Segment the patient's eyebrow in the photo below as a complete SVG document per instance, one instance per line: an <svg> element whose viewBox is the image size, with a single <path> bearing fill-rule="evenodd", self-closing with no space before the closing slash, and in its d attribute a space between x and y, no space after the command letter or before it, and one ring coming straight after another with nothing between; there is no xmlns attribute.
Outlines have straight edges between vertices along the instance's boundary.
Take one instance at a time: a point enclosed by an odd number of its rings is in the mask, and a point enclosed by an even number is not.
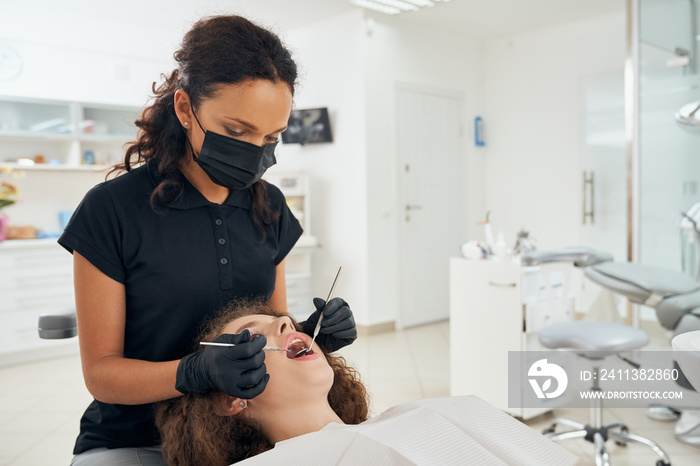
<svg viewBox="0 0 700 466"><path fill-rule="evenodd" d="M260 323L259 322L258 320L252 320L241 326L235 333L238 334L242 332L242 331L246 329L254 326Z"/></svg>

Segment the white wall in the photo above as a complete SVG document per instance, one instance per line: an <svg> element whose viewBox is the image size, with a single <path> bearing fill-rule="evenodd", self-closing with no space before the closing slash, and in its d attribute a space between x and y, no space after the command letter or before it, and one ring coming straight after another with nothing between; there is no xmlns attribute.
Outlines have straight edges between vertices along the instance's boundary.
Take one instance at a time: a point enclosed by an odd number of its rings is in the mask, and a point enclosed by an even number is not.
<svg viewBox="0 0 700 466"><path fill-rule="evenodd" d="M17 96L141 106L145 104L151 89L151 83L159 80L159 74L173 69L172 54L182 33L183 24L159 25L136 11L125 11L116 4L98 4L87 2L80 6L42 0L31 0L24 2L1 2L0 7L0 44L14 48L23 59L23 68L19 77L13 80L0 82L0 94ZM102 15L99 21L90 13L97 8Z"/></svg>
<svg viewBox="0 0 700 466"><path fill-rule="evenodd" d="M362 13L358 11L342 15L283 34L282 38L292 50L300 72L294 103L296 108L328 107L334 143L299 145L279 145L277 151L278 165L270 171L301 170L309 174L311 199L311 233L319 240L321 247L313 253L313 294L325 299L338 267L343 265L343 271L334 293L349 302L359 323L367 322L368 315L366 277L368 269L366 198L365 114L362 43L363 28Z"/></svg>
<svg viewBox="0 0 700 466"><path fill-rule="evenodd" d="M446 35L441 32L403 24L386 17L366 15L358 11L289 32L283 39L293 48L302 73L294 104L299 108L325 106L329 108L334 136L334 143L308 146L282 145L278 150L278 170L299 169L309 173L312 184L312 234L318 237L322 246L314 255L314 293L324 296L338 265L344 268L336 293L349 301L359 324L368 325L397 320L399 312L398 190L396 172L397 160L394 121L394 92L396 83L412 84L427 88L461 92L464 96L467 121L481 109L481 47L476 41ZM468 215L476 222L483 212L483 154L473 149L467 149L469 170L464 179L469 184Z"/></svg>
<svg viewBox="0 0 700 466"><path fill-rule="evenodd" d="M151 90L151 83L159 80L160 73L169 71L173 66L166 60L157 60L123 56L43 43L33 43L6 39L1 42L10 45L23 57L23 66L21 78L0 83L0 94L5 95L132 106L142 106L146 103Z"/></svg>
<svg viewBox="0 0 700 466"><path fill-rule="evenodd" d="M625 56L625 15L621 12L578 21L532 32L488 41L484 53L484 86L486 142L485 187L486 208L491 211L491 221L495 232L503 230L509 243L513 244L518 230L523 226L534 237L540 249L579 245L582 213L581 196L579 95L580 83L585 77L621 69Z"/></svg>
<svg viewBox="0 0 700 466"><path fill-rule="evenodd" d="M467 132L471 132L470 122L482 108L482 51L480 43L466 37L460 37L406 23L384 15L369 15L364 39L367 119L366 124L368 254L369 267L367 277L369 304L367 320L361 323L372 324L396 320L400 314L399 251L400 224L403 215L398 196L398 161L395 119L396 83L407 84L429 90L456 92L464 97L464 115ZM468 171L462 175L468 187L465 212L454 212L469 217L469 225L474 225L483 212L483 152L474 149L472 136L464 138L468 145L465 149Z"/></svg>

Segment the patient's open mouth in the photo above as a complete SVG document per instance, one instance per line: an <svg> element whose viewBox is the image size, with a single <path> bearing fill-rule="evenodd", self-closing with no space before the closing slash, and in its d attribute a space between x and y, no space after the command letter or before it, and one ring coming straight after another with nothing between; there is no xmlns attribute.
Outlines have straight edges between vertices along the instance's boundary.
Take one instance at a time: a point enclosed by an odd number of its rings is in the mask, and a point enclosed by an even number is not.
<svg viewBox="0 0 700 466"><path fill-rule="evenodd" d="M308 346L306 341L301 338L293 338L287 346L287 357L291 359L295 359L296 358L314 354L313 349L305 350Z"/></svg>

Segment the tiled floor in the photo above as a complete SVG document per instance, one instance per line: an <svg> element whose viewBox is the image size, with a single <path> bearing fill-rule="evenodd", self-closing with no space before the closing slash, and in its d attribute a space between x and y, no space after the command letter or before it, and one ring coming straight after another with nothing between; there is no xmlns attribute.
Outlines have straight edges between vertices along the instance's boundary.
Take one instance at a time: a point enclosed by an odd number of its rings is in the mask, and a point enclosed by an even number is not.
<svg viewBox="0 0 700 466"><path fill-rule="evenodd" d="M80 415L91 399L83 384L79 358L73 356L16 366L0 368L0 465L24 466L41 465L66 465L70 463L72 445L77 434ZM372 412L376 414L393 405L423 397L441 397L449 395L449 329L447 321L394 332L379 334L360 338L351 346L341 350L342 354L358 368L372 396ZM673 424L654 421L647 418L642 409L605 409L604 421L618 419L628 423L632 432L655 440L668 452L674 466L697 466L700 462L700 449L678 442L673 435ZM617 447L610 441L608 445L614 466L654 465L657 458L648 448L636 445ZM595 465L592 445L582 440L569 440L559 443L581 457L580 466ZM588 417L585 409L557 410L556 415L586 422ZM538 431L547 426L553 417L552 413L530 420L527 424Z"/></svg>

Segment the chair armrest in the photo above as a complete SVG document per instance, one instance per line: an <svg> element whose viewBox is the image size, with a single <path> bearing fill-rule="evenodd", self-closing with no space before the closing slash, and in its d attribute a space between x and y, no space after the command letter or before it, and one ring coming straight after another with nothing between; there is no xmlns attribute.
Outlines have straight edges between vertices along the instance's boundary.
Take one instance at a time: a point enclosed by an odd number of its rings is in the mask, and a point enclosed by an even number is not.
<svg viewBox="0 0 700 466"><path fill-rule="evenodd" d="M38 323L38 330L40 338L45 339L64 339L73 337L77 335L77 325L74 305L68 307L56 309L40 315Z"/></svg>
<svg viewBox="0 0 700 466"><path fill-rule="evenodd" d="M550 262L571 262L577 267L586 267L603 262L608 262L613 260L613 256L609 253L585 247L574 247L545 251L536 251L523 254L521 258L521 264L525 266L534 266Z"/></svg>

